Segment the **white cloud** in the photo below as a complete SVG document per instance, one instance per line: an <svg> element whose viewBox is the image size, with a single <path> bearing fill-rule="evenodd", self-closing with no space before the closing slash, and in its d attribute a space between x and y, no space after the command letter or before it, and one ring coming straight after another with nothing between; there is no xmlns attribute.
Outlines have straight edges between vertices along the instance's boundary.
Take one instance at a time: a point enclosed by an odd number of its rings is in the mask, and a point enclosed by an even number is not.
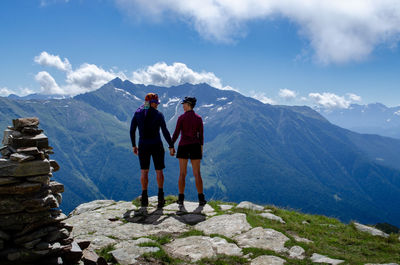
<svg viewBox="0 0 400 265"><path fill-rule="evenodd" d="M66 57L63 62L58 55L52 55L44 51L40 54L41 55L35 56L34 61L39 64L45 66L55 67L56 68L63 71L71 71L71 65Z"/></svg>
<svg viewBox="0 0 400 265"><path fill-rule="evenodd" d="M68 0L41 0L40 2L40 6L43 7L45 7L51 4L55 4L60 2L63 3L67 3L70 1Z"/></svg>
<svg viewBox="0 0 400 265"><path fill-rule="evenodd" d="M255 20L262 20L273 19L277 17L283 17L298 25L300 35L308 39L311 47L314 49L316 58L320 63L343 63L363 60L379 45L395 46L400 38L400 6L397 0L340 0L332 1L310 0L175 0L114 0L122 11L130 14L136 19L140 16L147 21L150 17L157 21L166 18L178 18L192 26L198 31L200 35L207 39L220 42L231 42L245 35L246 24Z"/></svg>
<svg viewBox="0 0 400 265"><path fill-rule="evenodd" d="M250 91L250 97L251 97L265 104L278 104L275 101L267 96L266 93L262 92L260 92Z"/></svg>
<svg viewBox="0 0 400 265"><path fill-rule="evenodd" d="M279 96L285 99L286 100L291 100L295 98L296 98L297 94L296 92L288 89L280 89L279 94Z"/></svg>
<svg viewBox="0 0 400 265"><path fill-rule="evenodd" d="M362 101L362 100L361 96L351 93L347 93L346 95L348 96L350 100L354 102L358 102Z"/></svg>
<svg viewBox="0 0 400 265"><path fill-rule="evenodd" d="M45 94L64 94L64 92L58 85L55 80L49 73L45 71L42 71L35 75L35 80L40 84L41 88L40 88L42 93Z"/></svg>
<svg viewBox="0 0 400 265"><path fill-rule="evenodd" d="M6 87L1 87L0 90L0 96L2 97L6 97L10 95L11 94L13 94L13 91L10 90Z"/></svg>
<svg viewBox="0 0 400 265"><path fill-rule="evenodd" d="M351 93L347 93L346 96L340 96L333 93L330 93L326 92L321 94L319 93L310 93L309 95L309 99L310 99L316 104L321 107L328 109L337 108L349 108L352 103L356 101L357 102L361 101L361 97L355 94Z"/></svg>
<svg viewBox="0 0 400 265"><path fill-rule="evenodd" d="M153 65L149 66L143 69L133 72L132 83L138 83L148 85L150 84L160 86L165 86L167 87L179 85L186 83L195 84L206 83L210 85L219 89L226 90L233 90L238 91L233 88L229 86L223 86L220 78L216 77L214 73L202 71L203 72L197 72L193 70L183 63L176 62L171 65L169 65L164 62L159 62Z"/></svg>
<svg viewBox="0 0 400 265"><path fill-rule="evenodd" d="M6 97L12 94L20 96L25 96L34 93L34 91L28 88L20 88L16 90L12 90L7 88L8 87L4 87L0 88L0 96L2 97Z"/></svg>

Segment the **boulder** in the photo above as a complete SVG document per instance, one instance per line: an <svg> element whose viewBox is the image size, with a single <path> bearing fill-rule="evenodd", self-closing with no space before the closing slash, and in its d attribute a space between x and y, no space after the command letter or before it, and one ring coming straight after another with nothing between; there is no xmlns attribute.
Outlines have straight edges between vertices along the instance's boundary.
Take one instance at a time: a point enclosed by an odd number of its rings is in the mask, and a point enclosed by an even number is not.
<svg viewBox="0 0 400 265"><path fill-rule="evenodd" d="M389 235L378 229L364 225L358 223L354 223L355 228L360 231L368 233L374 236L378 236L386 238L390 237L389 236Z"/></svg>
<svg viewBox="0 0 400 265"><path fill-rule="evenodd" d="M294 246L290 248L288 252L289 256L289 258L294 259L299 259L301 260L305 258L305 251L302 247L298 246Z"/></svg>
<svg viewBox="0 0 400 265"><path fill-rule="evenodd" d="M282 265L286 263L287 262L283 259L275 256L267 255L264 255L260 256L251 261L250 265Z"/></svg>
<svg viewBox="0 0 400 265"><path fill-rule="evenodd" d="M136 257L137 258L145 253L152 252L156 252L160 250L158 247L140 247L139 244L143 243L154 242L153 240L146 238L141 238L137 240L133 240L123 241L115 245L115 250L114 250L110 252L117 261L120 264L125 265L129 265L137 263Z"/></svg>
<svg viewBox="0 0 400 265"><path fill-rule="evenodd" d="M280 222L280 223L284 224L286 223L282 218L271 213L265 212L258 215L262 216L261 217L276 221Z"/></svg>
<svg viewBox="0 0 400 265"><path fill-rule="evenodd" d="M243 201L239 203L236 207L238 209L248 209L257 211L261 211L265 208L264 207L253 203L248 201Z"/></svg>
<svg viewBox="0 0 400 265"><path fill-rule="evenodd" d="M219 206L222 211L231 210L229 209L233 208L233 205L228 205L223 204L219 205Z"/></svg>
<svg viewBox="0 0 400 265"><path fill-rule="evenodd" d="M39 125L39 119L36 117L26 117L28 118L23 118L13 119L13 127L18 131L22 130L25 127L35 127Z"/></svg>
<svg viewBox="0 0 400 265"><path fill-rule="evenodd" d="M332 259L326 256L320 255L322 254L313 253L312 258L311 256L311 261L315 263L325 263L333 265L340 264L344 262L344 260Z"/></svg>
<svg viewBox="0 0 400 265"><path fill-rule="evenodd" d="M261 227L256 227L245 233L240 235L235 236L234 238L238 243L239 246L244 248L247 247L251 247L260 248L268 250L272 250L276 252L284 252L288 250L284 246L285 242L291 240L283 234L275 230L271 229L265 229Z"/></svg>
<svg viewBox="0 0 400 265"><path fill-rule="evenodd" d="M46 175L50 173L50 164L48 160L39 160L29 161L24 163L20 163L6 159L0 159L0 177L26 177L38 175Z"/></svg>
<svg viewBox="0 0 400 265"><path fill-rule="evenodd" d="M212 217L209 219L196 225L195 229L202 231L207 235L214 234L219 234L223 235L227 237L232 237L247 231L251 229L250 225L246 219L246 215L241 213L237 213L230 215L221 215Z"/></svg>
<svg viewBox="0 0 400 265"><path fill-rule="evenodd" d="M232 243L228 243L225 239L217 237L212 238L203 236L188 236L190 237L176 239L170 243L166 244L164 248L172 257L179 258L190 261L191 262L195 262L203 258L210 258L214 257L219 254L232 255L241 257L242 253L241 249Z"/></svg>

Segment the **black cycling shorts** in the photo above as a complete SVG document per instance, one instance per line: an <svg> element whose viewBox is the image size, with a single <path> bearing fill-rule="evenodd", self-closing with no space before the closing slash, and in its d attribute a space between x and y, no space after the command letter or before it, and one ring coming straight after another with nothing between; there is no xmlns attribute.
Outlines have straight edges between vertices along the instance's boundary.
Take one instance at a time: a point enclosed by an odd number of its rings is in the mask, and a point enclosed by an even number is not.
<svg viewBox="0 0 400 265"><path fill-rule="evenodd" d="M148 170L150 167L150 159L152 156L155 169L156 170L161 170L165 168L164 159L165 152L162 144L141 144L143 145L139 145L138 156L139 156L140 166L142 170Z"/></svg>
<svg viewBox="0 0 400 265"><path fill-rule="evenodd" d="M202 159L202 155L201 146L200 144L191 144L187 145L179 145L176 157L178 158L187 159L193 159L191 160L198 159Z"/></svg>

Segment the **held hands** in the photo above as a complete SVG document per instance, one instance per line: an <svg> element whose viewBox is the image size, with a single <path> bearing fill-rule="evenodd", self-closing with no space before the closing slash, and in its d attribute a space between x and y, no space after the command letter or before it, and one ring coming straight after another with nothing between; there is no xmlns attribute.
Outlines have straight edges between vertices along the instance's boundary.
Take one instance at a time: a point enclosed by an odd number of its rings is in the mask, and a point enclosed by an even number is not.
<svg viewBox="0 0 400 265"><path fill-rule="evenodd" d="M172 156L176 155L175 154L175 148L169 148L170 154Z"/></svg>
<svg viewBox="0 0 400 265"><path fill-rule="evenodd" d="M133 147L133 153L136 155L138 155L138 147Z"/></svg>

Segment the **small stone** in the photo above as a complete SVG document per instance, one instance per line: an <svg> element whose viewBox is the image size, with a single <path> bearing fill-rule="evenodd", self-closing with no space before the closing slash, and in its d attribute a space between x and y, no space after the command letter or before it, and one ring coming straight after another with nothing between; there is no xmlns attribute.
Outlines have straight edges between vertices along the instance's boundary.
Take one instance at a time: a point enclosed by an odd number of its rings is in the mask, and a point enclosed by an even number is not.
<svg viewBox="0 0 400 265"><path fill-rule="evenodd" d="M99 258L99 256L93 251L85 249L83 252L82 261L83 261L85 265L97 265L97 262Z"/></svg>
<svg viewBox="0 0 400 265"><path fill-rule="evenodd" d="M264 207L253 203L248 201L243 201L239 203L236 207L238 209L248 209L257 211L261 211L265 208Z"/></svg>
<svg viewBox="0 0 400 265"><path fill-rule="evenodd" d="M344 260L332 259L328 257L315 253L314 252L311 258L311 261L315 263L325 263L333 265L339 264L344 262Z"/></svg>
<svg viewBox="0 0 400 265"><path fill-rule="evenodd" d="M45 239L48 242L53 242L60 239L65 239L69 237L70 233L67 229L63 228L59 230L56 230L48 234Z"/></svg>
<svg viewBox="0 0 400 265"><path fill-rule="evenodd" d="M52 168L52 172L55 172L59 170L60 168L59 164L54 160L50 160L49 163L50 161L50 165Z"/></svg>
<svg viewBox="0 0 400 265"><path fill-rule="evenodd" d="M232 237L236 235L240 234L251 229L251 225L247 222L246 215L241 213L237 213L232 215L223 215L215 216L207 220L196 225L195 229L202 231L207 235L214 234L219 234L223 235L227 237Z"/></svg>
<svg viewBox="0 0 400 265"><path fill-rule="evenodd" d="M261 217L276 221L277 221L283 224L287 224L286 223L282 218L271 213L264 212L264 213L259 214Z"/></svg>
<svg viewBox="0 0 400 265"><path fill-rule="evenodd" d="M270 250L277 252L284 252L287 250L284 246L285 242L291 240L283 234L275 230L271 229L265 229L261 227L256 227L245 233L237 236L233 238L238 242L239 246L244 248L247 247L252 247L265 249Z"/></svg>
<svg viewBox="0 0 400 265"><path fill-rule="evenodd" d="M293 247L289 249L288 253L290 258L293 259L299 259L301 260L305 258L305 251L302 247L298 246L293 246Z"/></svg>
<svg viewBox="0 0 400 265"><path fill-rule="evenodd" d="M299 237L297 234L291 231L286 232L291 236L293 237L296 242L311 243L313 243L313 241L306 238Z"/></svg>
<svg viewBox="0 0 400 265"><path fill-rule="evenodd" d="M358 223L354 223L355 228L360 231L368 233L374 236L380 236L386 238L390 237L389 236L389 235L378 229L364 225Z"/></svg>
<svg viewBox="0 0 400 265"><path fill-rule="evenodd" d="M219 206L222 211L231 210L229 209L233 208L233 205L226 205L223 204L219 205Z"/></svg>
<svg viewBox="0 0 400 265"><path fill-rule="evenodd" d="M20 162L18 163L23 163L23 162L35 160L35 157L30 155L26 155L18 153L14 153L10 155L10 160Z"/></svg>
<svg viewBox="0 0 400 265"><path fill-rule="evenodd" d="M76 264L81 258L83 254L83 253L78 244L74 241L67 249L66 253L64 255L65 260L70 263L72 264Z"/></svg>
<svg viewBox="0 0 400 265"><path fill-rule="evenodd" d="M252 261L250 264L251 265L282 265L286 263L287 262L283 259L275 256L267 255L261 255L263 256L259 256L253 260Z"/></svg>
<svg viewBox="0 0 400 265"><path fill-rule="evenodd" d="M38 126L39 124L39 119L36 117L26 117L28 118L23 118L13 119L13 126L15 129L16 130L21 130L25 127L29 127Z"/></svg>
<svg viewBox="0 0 400 265"><path fill-rule="evenodd" d="M58 193L63 193L64 191L64 185L56 181L50 181L50 182L49 186L53 194Z"/></svg>
<svg viewBox="0 0 400 265"><path fill-rule="evenodd" d="M302 221L302 224L304 225L308 225L311 224L307 221Z"/></svg>
<svg viewBox="0 0 400 265"><path fill-rule="evenodd" d="M53 194L57 201L59 205L62 203L62 194L56 193L58 194Z"/></svg>

